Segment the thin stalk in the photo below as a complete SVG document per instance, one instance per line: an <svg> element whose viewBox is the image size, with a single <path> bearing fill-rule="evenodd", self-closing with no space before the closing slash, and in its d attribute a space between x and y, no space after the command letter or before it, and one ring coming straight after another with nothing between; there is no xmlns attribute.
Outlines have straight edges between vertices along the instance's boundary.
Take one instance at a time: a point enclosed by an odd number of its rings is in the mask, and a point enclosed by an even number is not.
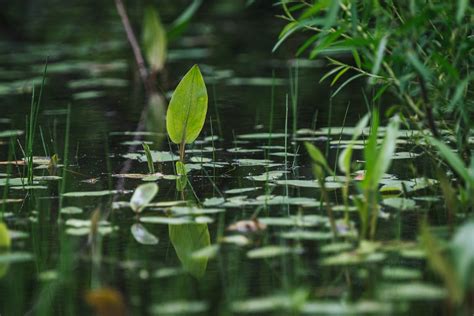
<svg viewBox="0 0 474 316"><path fill-rule="evenodd" d="M66 127L65 134L65 141L63 155L63 161L64 165L63 168L61 185L60 190L59 209L61 209L63 204L63 195L66 189L67 171L69 161L68 157L69 153L69 140L70 128L71 108L71 104L68 104L67 113ZM60 219L60 214L58 219Z"/></svg>
<svg viewBox="0 0 474 316"><path fill-rule="evenodd" d="M285 118L285 139L284 143L285 151L285 171L287 170L288 166L288 148L287 150L288 142L288 133L287 135L288 129L288 109L289 105L288 98L288 94L286 95ZM288 184L287 181L285 183L285 196L288 197L289 192L288 188ZM289 217L289 211L289 205L287 202L287 211ZM285 172L285 179L286 181L287 179L287 172Z"/></svg>
<svg viewBox="0 0 474 316"><path fill-rule="evenodd" d="M296 135L297 125L297 114L298 100L299 78L299 61L300 60L296 59L296 66L293 73L292 69L290 67L290 83L292 111L292 121L293 135Z"/></svg>
<svg viewBox="0 0 474 316"><path fill-rule="evenodd" d="M224 137L223 134L220 118L217 104L217 100L215 88L215 85L212 85L213 100L215 115L216 115L217 125L220 137ZM212 121L211 122L212 124Z"/></svg>
<svg viewBox="0 0 474 316"><path fill-rule="evenodd" d="M127 37L127 39L132 49L142 82L149 95L155 89L150 85L149 78L149 72L146 67L144 59L137 40L132 27L125 7L122 0L115 0L116 9L119 15Z"/></svg>

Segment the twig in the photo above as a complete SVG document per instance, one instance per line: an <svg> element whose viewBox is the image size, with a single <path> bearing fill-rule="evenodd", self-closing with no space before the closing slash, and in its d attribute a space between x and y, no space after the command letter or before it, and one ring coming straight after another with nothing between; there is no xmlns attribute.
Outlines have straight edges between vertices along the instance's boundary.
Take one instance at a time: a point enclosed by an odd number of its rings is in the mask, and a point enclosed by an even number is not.
<svg viewBox="0 0 474 316"><path fill-rule="evenodd" d="M127 37L129 43L133 51L136 63L139 71L140 77L144 85L148 95L154 91L153 86L151 85L149 73L148 69L146 67L143 56L138 43L135 35L132 28L124 5L122 0L115 0L115 4L125 30Z"/></svg>

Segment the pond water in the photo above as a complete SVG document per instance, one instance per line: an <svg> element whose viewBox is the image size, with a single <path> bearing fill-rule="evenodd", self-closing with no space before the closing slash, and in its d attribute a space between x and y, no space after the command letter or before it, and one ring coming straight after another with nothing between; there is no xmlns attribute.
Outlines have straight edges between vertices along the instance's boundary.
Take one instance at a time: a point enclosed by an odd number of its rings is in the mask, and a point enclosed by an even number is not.
<svg viewBox="0 0 474 316"><path fill-rule="evenodd" d="M277 12L265 5L231 11L217 4L205 5L183 37L171 43L165 75L159 90L167 100L179 80L193 64L199 64L208 88L209 109L205 127L198 141L186 148L190 183L184 195L176 190L174 163L177 148L169 143L158 118L143 135L136 133L146 101L124 32L112 5L78 4L69 9L28 12L24 18L13 12L21 26L28 17L28 27L18 28L23 36L9 38L4 33L0 45L0 189L4 219L13 237L12 251L0 255L0 315L91 315L91 305L108 307L111 316L118 293L129 315L298 315L309 315L437 313L444 308L445 291L425 268L424 253L415 238L419 223L428 210L441 207L438 198L427 184L415 198L390 200L382 206L376 242L357 247L358 213L347 212L352 225L338 224L340 236L334 244L327 215L320 201L321 189L314 179L303 141L310 141L328 154L329 165L334 166L343 140L350 139L352 132L339 126L353 127L366 112L361 83L355 82L331 100L329 83L318 83L325 70L325 62L293 58L292 42L271 53L283 23L274 17ZM29 114L33 83L37 97L45 60L48 55L48 67L34 146L35 157L59 155L59 165L52 171L49 159L36 158L33 187L21 187L26 168L22 163L5 163L22 159L25 146L26 118ZM397 157L385 185L414 185L413 174L430 174L430 168L407 138L401 138ZM160 189L152 204L136 217L128 203L139 184L156 182ZM327 184L337 220L344 218L340 179L329 179ZM148 169L141 142L148 141L152 150L158 179L145 178ZM293 99L290 87L297 77L297 100ZM162 15L166 23L175 12L169 10ZM90 221L99 213L103 222ZM63 169L65 151L68 155L68 165ZM435 217L431 221L441 223L446 219ZM98 232L90 238L92 224ZM158 239L145 235L143 227ZM362 159L361 151L355 150L356 158ZM133 238L132 226L140 241ZM66 132L69 112L70 132Z"/></svg>

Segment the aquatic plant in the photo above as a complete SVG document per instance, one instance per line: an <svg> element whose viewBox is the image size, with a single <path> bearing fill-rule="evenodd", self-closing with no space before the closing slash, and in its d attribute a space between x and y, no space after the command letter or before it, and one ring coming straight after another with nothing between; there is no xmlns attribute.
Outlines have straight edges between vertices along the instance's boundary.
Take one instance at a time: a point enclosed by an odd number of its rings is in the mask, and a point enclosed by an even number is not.
<svg viewBox="0 0 474 316"><path fill-rule="evenodd" d="M48 65L47 61L44 67L42 79L39 94L36 100L35 89L33 85L31 101L30 112L26 119L25 148L23 153L27 166L26 175L29 186L33 184L33 148L35 143L35 139L38 121L39 110L41 106L43 91L45 84L47 69Z"/></svg>
<svg viewBox="0 0 474 316"><path fill-rule="evenodd" d="M155 172L155 170L154 165L150 148L148 144L144 143L142 143L142 146L144 150L147 162L148 168L150 174L154 174Z"/></svg>
<svg viewBox="0 0 474 316"><path fill-rule="evenodd" d="M472 114L474 110L472 84L473 79L470 58L474 49L470 43L472 39L472 26L473 6L464 0L437 3L417 0L407 2L393 1L384 2L367 0L358 2L338 0L336 1L318 1L311 3L304 1L282 1L283 17L288 23L281 32L279 40L275 46L275 50L293 34L303 31L310 35L301 45L295 54L300 55L309 51L309 58L325 56L332 68L323 76L322 80L332 77L331 86L343 81L332 95L337 95L342 89L355 80L366 79L376 100L388 93L397 97L402 107L396 107L392 110L402 111L416 123L421 121L430 129L433 136L439 138L440 134L437 121L449 119L448 124L456 131L457 147L465 163L469 163L470 152L468 146L469 130L472 124Z"/></svg>
<svg viewBox="0 0 474 316"><path fill-rule="evenodd" d="M378 137L379 121L378 112L374 111L371 117L372 121L369 138L364 146L364 161L365 159L363 178L357 185L360 194L353 197L354 201L358 209L361 222L361 226L360 233L362 238L368 238L373 239L375 236L379 211L379 185L383 176L389 169L396 146L396 141L398 136L399 120L397 116L391 119L386 129L384 138L380 146L377 144ZM305 143L306 148L313 162L313 171L317 179L320 183L322 197L325 203L333 232L336 232L335 221L325 187L326 182L325 173L334 174L320 150L310 143ZM344 149L339 158L339 169L345 173L345 184L343 187L343 194L346 210L349 208L348 197L349 186L352 180L351 173L351 163L353 148L353 143L362 133L364 128L367 124L369 116L365 116L360 121L355 128L352 139L348 146Z"/></svg>
<svg viewBox="0 0 474 316"><path fill-rule="evenodd" d="M362 226L361 232L363 237L367 237L368 232L370 228L370 237L372 240L375 236L379 211L378 199L377 197L379 184L383 176L389 169L396 146L396 140L398 136L399 120L398 116L393 117L390 121L386 129L384 138L381 145L377 147L377 135L379 123L378 113L375 111L372 116L372 121L369 138L364 148L365 170L364 177L360 184L360 188L362 192L363 198L356 197L355 201L358 207Z"/></svg>
<svg viewBox="0 0 474 316"><path fill-rule="evenodd" d="M203 127L205 122L208 104L208 98L206 86L203 78L198 66L194 65L184 76L176 88L172 96L166 115L166 124L168 133L173 143L179 145L180 159L184 163L185 149L185 145L193 142L199 135Z"/></svg>

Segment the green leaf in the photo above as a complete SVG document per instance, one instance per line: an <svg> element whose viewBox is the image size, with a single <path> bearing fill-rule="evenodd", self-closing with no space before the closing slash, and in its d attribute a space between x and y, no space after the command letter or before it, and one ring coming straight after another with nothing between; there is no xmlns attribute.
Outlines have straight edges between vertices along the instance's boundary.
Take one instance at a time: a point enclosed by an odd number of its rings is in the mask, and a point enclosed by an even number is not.
<svg viewBox="0 0 474 316"><path fill-rule="evenodd" d="M185 31L191 19L195 14L201 5L204 0L194 0L178 17L172 24L167 36L170 41L175 39Z"/></svg>
<svg viewBox="0 0 474 316"><path fill-rule="evenodd" d="M391 120L387 128L385 137L382 144L381 148L377 150L377 154L375 159L370 159L371 163L366 163L366 168L367 170L366 177L363 182L370 187L378 186L378 184L382 178L384 173L389 169L392 159L394 153L396 148L396 142L398 135L399 121L399 117L395 115ZM367 157L365 161L369 161Z"/></svg>
<svg viewBox="0 0 474 316"><path fill-rule="evenodd" d="M469 5L469 1L467 0L458 0L457 2L456 21L458 23L460 23L462 20L465 14L465 12L466 10Z"/></svg>
<svg viewBox="0 0 474 316"><path fill-rule="evenodd" d="M145 152L145 154L147 161L149 172L150 174L154 174L155 172L152 156L150 149L148 144L144 143L142 143L142 146Z"/></svg>
<svg viewBox="0 0 474 316"><path fill-rule="evenodd" d="M385 53L385 49L387 44L388 38L389 37L385 36L380 40L377 50L376 57L371 73L374 75L377 75L380 69L383 59Z"/></svg>
<svg viewBox="0 0 474 316"><path fill-rule="evenodd" d="M467 183L474 184L474 178L471 177L468 170L465 166L461 158L456 154L452 150L452 149L442 142L434 138L430 138L429 141L437 148L439 153L442 157L454 170L458 175L464 179Z"/></svg>
<svg viewBox="0 0 474 316"><path fill-rule="evenodd" d="M427 255L430 266L443 280L453 301L458 302L462 301L462 289L459 285L459 279L456 278L456 272L450 261L447 260L446 256L442 253L439 241L431 232L427 224L423 223L421 227L421 240ZM473 245L472 244L471 240L463 242L470 242L469 246Z"/></svg>
<svg viewBox="0 0 474 316"><path fill-rule="evenodd" d="M312 144L307 142L305 142L305 146L313 162L323 167L330 173L332 173L331 169L330 169L324 156L319 149Z"/></svg>
<svg viewBox="0 0 474 316"><path fill-rule="evenodd" d="M176 186L177 190L181 192L182 191L186 188L188 181L187 176L187 172L186 167L184 163L180 161L177 161L176 164L176 170L178 177L176 180Z"/></svg>
<svg viewBox="0 0 474 316"><path fill-rule="evenodd" d="M407 58L408 60L413 66L416 70L424 79L424 80L429 81L432 75L431 71L423 64L413 51L409 51L408 53L407 51Z"/></svg>
<svg viewBox="0 0 474 316"><path fill-rule="evenodd" d="M158 192L158 185L155 183L148 183L139 186L135 191L130 201L130 206L134 212L139 213L151 202Z"/></svg>
<svg viewBox="0 0 474 316"><path fill-rule="evenodd" d="M210 246L210 236L207 224L185 224L181 225L168 225L170 240L183 267L187 271L196 278L201 278L205 273L207 266L208 258L205 257L193 258L193 253L206 247Z"/></svg>
<svg viewBox="0 0 474 316"><path fill-rule="evenodd" d="M160 71L163 67L166 60L167 48L167 39L165 30L161 22L158 14L154 7L150 6L145 9L143 28L143 42L146 59L153 71Z"/></svg>
<svg viewBox="0 0 474 316"><path fill-rule="evenodd" d="M174 92L167 111L167 120L166 124L168 133L172 141L177 144L191 143L197 138L203 127L206 117L208 102L208 98L206 86L203 78L198 66L194 65L183 78Z"/></svg>
<svg viewBox="0 0 474 316"><path fill-rule="evenodd" d="M453 238L451 244L451 248L453 252L455 269L453 270L458 274L458 279L465 290L467 290L474 285L474 247L472 242L474 239L474 222L470 221L459 228Z"/></svg>
<svg viewBox="0 0 474 316"><path fill-rule="evenodd" d="M0 249L10 248L11 244L11 239L10 234L7 227L5 223L1 222L0 223Z"/></svg>

